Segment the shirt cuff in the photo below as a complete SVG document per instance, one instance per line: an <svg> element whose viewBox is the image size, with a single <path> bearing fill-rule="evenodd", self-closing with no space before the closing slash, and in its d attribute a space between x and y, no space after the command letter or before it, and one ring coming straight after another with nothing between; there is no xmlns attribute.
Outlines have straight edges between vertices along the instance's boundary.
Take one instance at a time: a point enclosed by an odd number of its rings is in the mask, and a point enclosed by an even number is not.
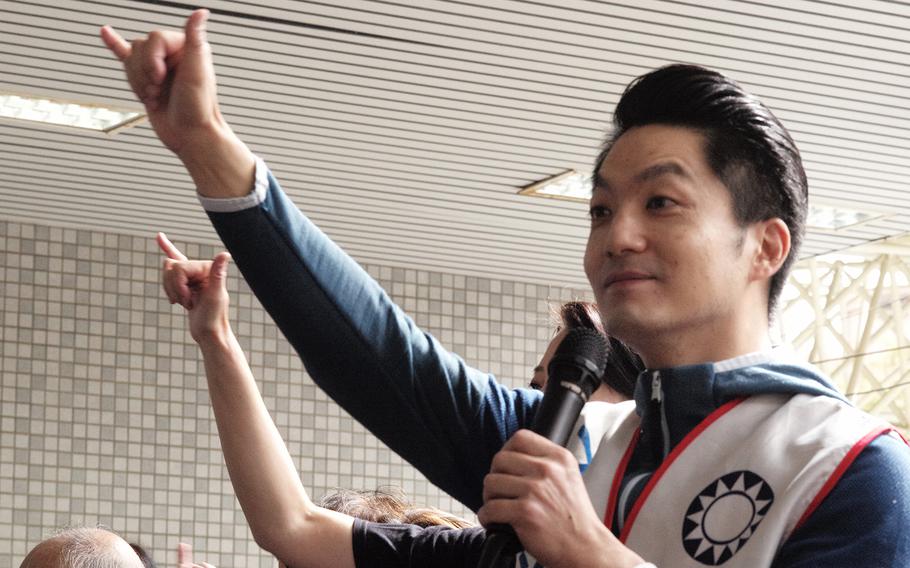
<svg viewBox="0 0 910 568"><path fill-rule="evenodd" d="M209 212L224 213L228 213L240 211L258 206L265 200L269 184L268 179L268 169L263 160L257 156L255 158L255 176L254 185L250 193L242 197L222 198L213 198L203 196L197 193L197 197L205 211Z"/></svg>

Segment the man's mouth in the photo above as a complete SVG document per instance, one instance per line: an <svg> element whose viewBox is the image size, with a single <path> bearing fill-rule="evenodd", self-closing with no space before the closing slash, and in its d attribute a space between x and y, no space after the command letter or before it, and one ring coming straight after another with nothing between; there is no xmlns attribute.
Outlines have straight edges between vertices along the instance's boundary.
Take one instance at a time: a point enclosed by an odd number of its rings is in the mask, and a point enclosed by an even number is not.
<svg viewBox="0 0 910 568"><path fill-rule="evenodd" d="M625 270L609 274L605 281L605 288L609 288L615 285L621 286L632 285L641 281L654 279L654 277L649 274L643 272L632 270Z"/></svg>

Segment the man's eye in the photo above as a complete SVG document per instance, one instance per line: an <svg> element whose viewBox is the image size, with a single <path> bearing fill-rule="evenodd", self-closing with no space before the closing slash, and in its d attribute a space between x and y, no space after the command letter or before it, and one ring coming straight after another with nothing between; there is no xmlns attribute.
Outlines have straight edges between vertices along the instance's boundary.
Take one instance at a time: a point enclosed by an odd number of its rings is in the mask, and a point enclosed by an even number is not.
<svg viewBox="0 0 910 568"><path fill-rule="evenodd" d="M675 202L671 199L667 197L661 196L654 196L656 197L649 198L646 205L647 209L661 209L673 205Z"/></svg>
<svg viewBox="0 0 910 568"><path fill-rule="evenodd" d="M542 385L539 384L533 381L531 383L530 381L529 387L534 390L542 390Z"/></svg>
<svg viewBox="0 0 910 568"><path fill-rule="evenodd" d="M609 214L609 209L604 206L592 206L589 210L589 215L591 219L599 219L605 217Z"/></svg>

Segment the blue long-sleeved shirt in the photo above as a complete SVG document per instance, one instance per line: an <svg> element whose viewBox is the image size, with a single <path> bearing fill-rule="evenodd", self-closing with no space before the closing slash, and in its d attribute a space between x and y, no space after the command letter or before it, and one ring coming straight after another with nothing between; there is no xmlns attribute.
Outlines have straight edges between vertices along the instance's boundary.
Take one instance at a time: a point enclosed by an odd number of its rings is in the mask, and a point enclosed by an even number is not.
<svg viewBox="0 0 910 568"><path fill-rule="evenodd" d="M482 484L493 456L516 430L531 424L541 396L537 391L504 388L490 375L473 368L447 350L402 312L371 277L318 229L290 201L260 161L256 191L235 211L208 205L210 219L254 292L299 354L311 376L324 391L393 450L420 470L429 480L476 511L482 503ZM774 566L791 568L814 566L910 566L910 533L900 529L910 522L910 450L892 437L879 437L865 449L806 523L783 544ZM709 364L663 370L664 407L658 410L650 402L650 383L641 381L635 396L644 434L631 460L623 484L657 469L666 444L672 447L713 410L730 399L762 393L803 393L840 397L836 390L811 367L771 361L724 370L722 365ZM633 488L625 510L632 507L636 493Z"/></svg>

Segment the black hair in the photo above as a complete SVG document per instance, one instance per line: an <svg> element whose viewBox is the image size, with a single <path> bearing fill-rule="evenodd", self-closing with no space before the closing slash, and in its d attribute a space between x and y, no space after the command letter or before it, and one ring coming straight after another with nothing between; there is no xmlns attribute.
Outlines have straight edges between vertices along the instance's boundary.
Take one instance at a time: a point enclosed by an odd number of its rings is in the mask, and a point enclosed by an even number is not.
<svg viewBox="0 0 910 568"><path fill-rule="evenodd" d="M614 112L613 129L597 159L596 173L616 141L631 128L654 124L687 127L700 132L705 138L705 158L710 167L731 193L735 219L743 228L751 223L774 218L782 219L790 231L791 249L780 270L771 278L768 301L768 313L770 317L802 242L808 206L808 186L799 151L789 133L768 108L730 79L719 73L696 65L673 64L663 67L635 79L625 90Z"/></svg>
<svg viewBox="0 0 910 568"><path fill-rule="evenodd" d="M130 542L129 544L134 551L140 559L144 567L145 568L157 568L155 563L151 556L147 552L143 547L138 544Z"/></svg>

